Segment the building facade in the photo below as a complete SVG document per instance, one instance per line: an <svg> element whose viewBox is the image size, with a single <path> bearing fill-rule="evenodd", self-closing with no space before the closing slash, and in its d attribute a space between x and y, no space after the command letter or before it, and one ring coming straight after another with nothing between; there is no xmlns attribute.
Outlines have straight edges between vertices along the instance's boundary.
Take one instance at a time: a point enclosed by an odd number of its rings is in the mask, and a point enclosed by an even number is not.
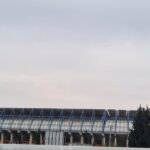
<svg viewBox="0 0 150 150"><path fill-rule="evenodd" d="M132 128L132 124L136 111L116 110L94 109L46 109L12 108L0 108L0 143L33 144L58 145L82 145L105 146L128 146L128 137L130 130Z"/></svg>

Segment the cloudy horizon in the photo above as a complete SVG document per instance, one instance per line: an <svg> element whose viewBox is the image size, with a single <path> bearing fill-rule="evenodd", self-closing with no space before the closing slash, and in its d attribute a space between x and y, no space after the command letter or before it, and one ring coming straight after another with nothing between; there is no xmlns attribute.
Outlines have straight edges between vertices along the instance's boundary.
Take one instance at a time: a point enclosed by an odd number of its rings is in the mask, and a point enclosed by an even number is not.
<svg viewBox="0 0 150 150"><path fill-rule="evenodd" d="M17 0L0 0L0 103L0 107L28 107L83 108L90 108L135 109L140 105L145 106L150 104L150 78L149 80L150 72L150 22L149 17L150 11L149 7L150 3L148 0L141 1L134 0L130 1L110 0L64 0L60 1L44 0L25 0L21 1Z"/></svg>

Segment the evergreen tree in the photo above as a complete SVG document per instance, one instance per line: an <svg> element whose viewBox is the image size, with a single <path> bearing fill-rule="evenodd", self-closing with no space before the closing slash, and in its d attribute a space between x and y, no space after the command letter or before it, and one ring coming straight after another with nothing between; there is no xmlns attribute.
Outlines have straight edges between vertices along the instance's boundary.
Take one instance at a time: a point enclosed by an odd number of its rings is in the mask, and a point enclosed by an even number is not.
<svg viewBox="0 0 150 150"><path fill-rule="evenodd" d="M148 107L144 108L142 108L141 105L138 109L133 122L133 128L130 133L129 138L129 146L132 147L150 147L150 109Z"/></svg>

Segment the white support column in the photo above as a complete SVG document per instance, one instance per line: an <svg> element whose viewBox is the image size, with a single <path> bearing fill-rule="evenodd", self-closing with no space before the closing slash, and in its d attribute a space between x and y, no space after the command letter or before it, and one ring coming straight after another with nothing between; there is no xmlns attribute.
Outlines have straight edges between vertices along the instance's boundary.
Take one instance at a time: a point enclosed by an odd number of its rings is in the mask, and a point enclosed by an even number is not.
<svg viewBox="0 0 150 150"><path fill-rule="evenodd" d="M14 133L10 132L10 142L12 145L13 141L13 134Z"/></svg>
<svg viewBox="0 0 150 150"><path fill-rule="evenodd" d="M85 144L84 143L84 137L82 133L80 135L81 139L80 143L81 141L81 145Z"/></svg>
<svg viewBox="0 0 150 150"><path fill-rule="evenodd" d="M115 134L114 136L114 147L118 146L117 145L117 138Z"/></svg>
<svg viewBox="0 0 150 150"><path fill-rule="evenodd" d="M43 137L41 132L40 134L40 143L42 146L43 142Z"/></svg>
<svg viewBox="0 0 150 150"><path fill-rule="evenodd" d="M73 135L71 133L70 138L70 143L72 146L73 142Z"/></svg>
<svg viewBox="0 0 150 150"><path fill-rule="evenodd" d="M126 147L128 147L129 140L128 139L129 136L127 134L126 143Z"/></svg>
<svg viewBox="0 0 150 150"><path fill-rule="evenodd" d="M32 144L33 137L32 132L30 132L29 137L29 144Z"/></svg>
<svg viewBox="0 0 150 150"><path fill-rule="evenodd" d="M0 143L3 144L4 142L4 134L5 133L1 132L1 139Z"/></svg>
<svg viewBox="0 0 150 150"><path fill-rule="evenodd" d="M94 136L92 133L91 138L91 145L94 145L94 139L95 141Z"/></svg>
<svg viewBox="0 0 150 150"><path fill-rule="evenodd" d="M104 133L103 135L102 133L102 146L106 146L105 137Z"/></svg>

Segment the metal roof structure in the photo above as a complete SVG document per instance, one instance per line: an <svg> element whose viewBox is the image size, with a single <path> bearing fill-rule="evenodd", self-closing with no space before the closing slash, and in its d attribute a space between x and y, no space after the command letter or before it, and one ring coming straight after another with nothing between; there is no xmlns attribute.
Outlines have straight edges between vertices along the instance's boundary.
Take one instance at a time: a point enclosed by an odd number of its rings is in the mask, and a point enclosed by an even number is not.
<svg viewBox="0 0 150 150"><path fill-rule="evenodd" d="M136 112L134 111L118 110L108 109L110 110L100 109L57 109L49 108L51 109L43 108L0 108L0 130L21 130L25 131L46 130L60 131L83 132L94 132L94 133L98 132L105 133L109 132L110 128L111 125L112 129L112 132L119 134L127 134L132 126L132 121L134 116Z"/></svg>

